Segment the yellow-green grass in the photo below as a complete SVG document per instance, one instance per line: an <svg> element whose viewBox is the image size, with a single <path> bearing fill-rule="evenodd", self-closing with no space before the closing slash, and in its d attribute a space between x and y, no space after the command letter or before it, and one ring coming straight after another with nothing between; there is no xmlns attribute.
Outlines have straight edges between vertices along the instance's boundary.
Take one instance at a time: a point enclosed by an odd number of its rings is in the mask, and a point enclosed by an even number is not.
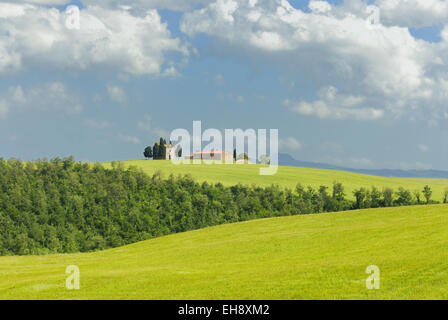
<svg viewBox="0 0 448 320"><path fill-rule="evenodd" d="M121 162L125 167L134 166L140 168L145 172L151 175L160 170L164 173L166 177L170 174L189 174L197 181L221 182L225 185L233 185L238 183L263 186L267 186L273 184L277 184L284 187L295 188L298 182L315 187L322 185L331 186L334 181L343 183L348 197L353 198L352 192L357 188L374 186L379 188L390 187L396 190L401 186L412 191L418 190L421 191L425 185L431 186L433 193L433 199L440 201L443 199L443 194L448 185L448 180L444 179L410 178L389 178L332 170L279 166L277 174L270 176L263 176L259 175L259 169L263 166L252 164L202 164L198 165L188 164L175 165L170 161L158 161L136 160L134 161L125 161ZM109 168L111 164L106 162L104 166Z"/></svg>
<svg viewBox="0 0 448 320"><path fill-rule="evenodd" d="M405 207L275 218L225 225L163 237L101 252L65 255L0 257L0 299L7 299L448 299L448 205L435 205L431 206ZM67 265L77 265L80 269L80 290L69 291L65 287ZM380 290L370 290L366 288L366 268L369 264L380 267Z"/></svg>

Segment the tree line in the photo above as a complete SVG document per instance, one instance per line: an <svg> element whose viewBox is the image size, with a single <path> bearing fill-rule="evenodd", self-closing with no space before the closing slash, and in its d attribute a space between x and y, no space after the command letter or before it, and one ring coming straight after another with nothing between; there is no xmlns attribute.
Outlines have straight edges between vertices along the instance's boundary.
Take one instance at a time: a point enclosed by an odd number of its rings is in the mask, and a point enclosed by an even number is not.
<svg viewBox="0 0 448 320"><path fill-rule="evenodd" d="M354 192L355 200L347 199L342 183L335 182L331 187L323 186L316 188L299 185L293 190L274 185L266 187L243 185L225 186L220 183L195 182L190 176L171 176L164 178L160 171L151 176L134 167L125 169L118 163L112 163L112 169L106 169L99 164L76 163L71 157L63 159L56 158L50 161L41 160L27 163L16 160L0 160L0 255L17 255L84 252L116 247L164 235L226 223L269 217L328 212L355 209L408 205L420 203L433 203L431 189L427 186L417 194L401 188L396 192L391 189L361 188ZM446 190L444 200L446 204L448 195Z"/></svg>
<svg viewBox="0 0 448 320"><path fill-rule="evenodd" d="M165 139L161 137L159 141L154 143L153 147L149 146L145 148L143 153L144 157L149 159L152 158L155 160L165 159L166 155L166 147L167 143Z"/></svg>

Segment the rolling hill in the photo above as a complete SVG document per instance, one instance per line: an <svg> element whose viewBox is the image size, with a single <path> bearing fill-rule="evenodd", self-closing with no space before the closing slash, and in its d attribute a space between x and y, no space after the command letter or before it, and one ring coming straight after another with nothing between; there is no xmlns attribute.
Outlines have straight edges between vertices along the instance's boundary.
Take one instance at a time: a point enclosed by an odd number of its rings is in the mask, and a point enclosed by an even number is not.
<svg viewBox="0 0 448 320"><path fill-rule="evenodd" d="M421 191L425 185L430 185L433 191L433 200L442 201L444 191L448 186L448 179L412 178L390 178L343 171L295 167L279 166L277 174L270 176L260 176L259 171L260 165L253 164L223 165L214 164L190 165L175 165L170 161L135 160L121 162L125 167L134 166L140 168L145 172L151 175L160 169L167 176L170 174L189 174L197 181L221 182L225 185L233 185L240 183L249 185L253 184L264 186L275 184L286 187L293 188L300 182L305 186L310 185L317 188L321 185L331 186L334 181L341 182L344 186L348 198L354 198L352 193L356 188L374 186L379 188L390 187L396 190L401 186L412 191L417 190ZM104 167L110 167L111 163L104 163Z"/></svg>
<svg viewBox="0 0 448 320"><path fill-rule="evenodd" d="M7 299L448 299L448 205L405 207L274 218L220 226L157 238L127 246L99 252L65 255L0 257L0 299ZM70 291L65 288L66 270L67 265L76 265L80 268L81 289ZM370 265L377 265L381 271L381 288L377 290L366 290L366 268Z"/></svg>
<svg viewBox="0 0 448 320"><path fill-rule="evenodd" d="M424 170L414 170L392 169L360 169L343 167L324 163L310 162L297 160L288 154L279 154L279 165L286 166L320 169L338 170L342 171L358 173L377 176L388 177L415 178L425 178L448 179L448 171L428 169Z"/></svg>

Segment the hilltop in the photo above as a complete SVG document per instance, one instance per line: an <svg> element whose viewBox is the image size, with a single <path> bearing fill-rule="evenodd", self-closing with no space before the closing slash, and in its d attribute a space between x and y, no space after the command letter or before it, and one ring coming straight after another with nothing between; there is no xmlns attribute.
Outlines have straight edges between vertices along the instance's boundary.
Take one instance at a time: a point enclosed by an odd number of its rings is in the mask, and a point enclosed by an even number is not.
<svg viewBox="0 0 448 320"><path fill-rule="evenodd" d="M125 167L134 166L140 168L147 174L152 175L159 170L167 177L169 175L189 174L197 181L219 182L225 185L234 185L238 183L250 185L268 186L274 184L293 189L299 182L304 185L308 185L318 188L320 185L331 186L335 180L343 184L348 198L353 198L353 191L357 188L374 186L380 188L389 187L396 190L400 187L414 191L416 190L421 191L425 185L429 185L433 191L433 200L442 201L444 192L448 185L448 179L414 178L397 178L383 177L335 170L295 167L279 166L277 174L270 176L259 176L259 169L263 165L253 164L200 164L202 165L185 164L175 165L170 161L156 160L132 160L130 161L120 161ZM104 167L111 168L111 163L104 163Z"/></svg>

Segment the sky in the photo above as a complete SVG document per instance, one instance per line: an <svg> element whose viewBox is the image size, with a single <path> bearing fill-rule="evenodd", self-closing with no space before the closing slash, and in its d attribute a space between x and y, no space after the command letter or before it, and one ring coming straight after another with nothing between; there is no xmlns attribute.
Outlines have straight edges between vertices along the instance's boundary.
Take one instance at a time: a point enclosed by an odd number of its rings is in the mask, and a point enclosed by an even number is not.
<svg viewBox="0 0 448 320"><path fill-rule="evenodd" d="M203 128L279 129L280 152L289 154L298 160L320 162L356 168L431 169L448 170L448 0L309 1L263 0L144 0L131 1L97 0L89 1L41 0L8 2L0 0L0 157L29 160L73 155L77 161L104 161L142 159L144 148L179 127L192 131L193 120L201 120ZM80 8L79 28L74 27L66 10L69 4Z"/></svg>

